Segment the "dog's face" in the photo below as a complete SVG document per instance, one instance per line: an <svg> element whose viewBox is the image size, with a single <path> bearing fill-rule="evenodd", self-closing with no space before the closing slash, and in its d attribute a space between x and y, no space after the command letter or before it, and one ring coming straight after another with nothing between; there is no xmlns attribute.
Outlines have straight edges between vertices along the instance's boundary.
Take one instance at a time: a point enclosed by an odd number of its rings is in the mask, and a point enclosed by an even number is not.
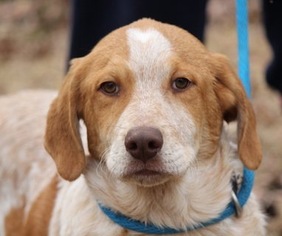
<svg viewBox="0 0 282 236"><path fill-rule="evenodd" d="M227 60L220 55L209 53L200 42L188 33L176 27L149 20L142 20L117 30L105 37L86 57L74 60L71 69L57 98L53 103L49 112L47 124L45 146L55 161L60 175L65 179L72 180L79 176L87 164L79 136L78 125L78 120L82 118L87 128L88 147L92 158L100 160L105 164L110 174L125 181L129 181L146 186L161 184L173 178L181 177L192 164L212 157L217 149L224 119L230 121L238 117L238 123L239 155L246 166L252 169L257 168L260 162L261 156L259 144L256 133L254 115L240 82L230 67Z"/></svg>

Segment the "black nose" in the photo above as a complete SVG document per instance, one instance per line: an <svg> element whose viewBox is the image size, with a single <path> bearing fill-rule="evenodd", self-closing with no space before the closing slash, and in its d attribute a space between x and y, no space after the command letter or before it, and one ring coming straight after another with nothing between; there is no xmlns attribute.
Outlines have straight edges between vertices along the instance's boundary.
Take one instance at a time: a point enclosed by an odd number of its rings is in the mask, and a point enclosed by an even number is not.
<svg viewBox="0 0 282 236"><path fill-rule="evenodd" d="M163 138L161 133L158 129L150 127L144 127L140 126L142 127L137 127L130 130L128 132L125 138L125 145L126 149L131 155L131 156L144 162L144 163L150 159L151 159L156 156L157 152L162 148L163 142Z"/></svg>

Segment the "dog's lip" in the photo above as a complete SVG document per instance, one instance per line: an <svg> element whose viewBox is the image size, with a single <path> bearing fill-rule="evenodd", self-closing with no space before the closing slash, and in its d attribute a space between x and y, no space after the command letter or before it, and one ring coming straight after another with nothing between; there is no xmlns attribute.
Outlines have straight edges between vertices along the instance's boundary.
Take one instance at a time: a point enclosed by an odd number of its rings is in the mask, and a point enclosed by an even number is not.
<svg viewBox="0 0 282 236"><path fill-rule="evenodd" d="M150 168L145 167L141 168L135 168L127 170L125 176L130 177L139 177L143 178L150 177L155 177L164 175L168 174L163 170L158 168Z"/></svg>
<svg viewBox="0 0 282 236"><path fill-rule="evenodd" d="M137 162L136 161L131 163L126 169L122 177L125 181L129 181L137 184L143 186L148 186L146 187L162 184L169 180L170 179L172 175L168 172L164 165L159 161L155 160L154 162L152 161L147 163Z"/></svg>
<svg viewBox="0 0 282 236"><path fill-rule="evenodd" d="M162 163L158 160L151 160L150 162L144 163L140 161L132 161L127 167L124 173L125 173L126 176L154 176L164 174L165 170L163 167Z"/></svg>
<svg viewBox="0 0 282 236"><path fill-rule="evenodd" d="M151 168L145 167L143 168L138 168L129 170L124 176L123 176L125 180L133 181L139 185L144 186L148 186L146 187L152 186L150 187L161 184L165 182L169 179L171 175L164 170L160 168Z"/></svg>
<svg viewBox="0 0 282 236"><path fill-rule="evenodd" d="M153 176L162 174L160 171L152 170L144 168L144 169L139 170L134 172L133 175L144 176Z"/></svg>

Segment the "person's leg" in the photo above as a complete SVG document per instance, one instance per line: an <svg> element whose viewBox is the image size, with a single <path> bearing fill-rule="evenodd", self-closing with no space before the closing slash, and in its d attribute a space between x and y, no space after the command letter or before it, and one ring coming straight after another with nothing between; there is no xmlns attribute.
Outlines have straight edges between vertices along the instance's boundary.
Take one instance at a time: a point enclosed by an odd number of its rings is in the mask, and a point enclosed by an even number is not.
<svg viewBox="0 0 282 236"><path fill-rule="evenodd" d="M266 80L270 87L278 91L282 94L282 22L282 1L278 0L271 1L267 0L263 0L263 16L265 25L266 35L270 45L273 53L273 57L267 69L266 74Z"/></svg>
<svg viewBox="0 0 282 236"><path fill-rule="evenodd" d="M71 13L71 33L69 59L83 56L89 53L93 47L100 39L111 31L121 26L120 17L116 12L119 5L119 0L72 0Z"/></svg>
<svg viewBox="0 0 282 236"><path fill-rule="evenodd" d="M134 13L132 20L144 17L148 17L165 23L169 23L180 27L187 30L195 36L202 41L204 40L204 29L206 21L206 8L207 0L188 0L184 1L180 0L137 0L133 1L131 0L127 0L128 2L132 2L132 9Z"/></svg>
<svg viewBox="0 0 282 236"><path fill-rule="evenodd" d="M174 24L187 30L193 34L201 40L204 38L204 29L206 18L206 4L207 0L189 0L185 1L179 0L100 0L72 0L71 44L70 45L69 59L86 55L101 38L113 30L141 18L146 17L152 18L167 23Z"/></svg>

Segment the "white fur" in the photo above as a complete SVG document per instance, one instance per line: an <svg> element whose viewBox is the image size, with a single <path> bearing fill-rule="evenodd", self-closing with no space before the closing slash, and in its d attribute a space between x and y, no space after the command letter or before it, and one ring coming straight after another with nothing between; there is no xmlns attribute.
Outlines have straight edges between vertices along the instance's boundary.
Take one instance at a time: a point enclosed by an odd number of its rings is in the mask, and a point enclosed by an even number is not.
<svg viewBox="0 0 282 236"><path fill-rule="evenodd" d="M107 236L116 235L115 233L121 230L120 226L113 225L111 221L98 209L97 202L93 197L86 183L85 178L82 176L73 183L63 181L60 185L60 193L55 206L52 219L50 223L49 230L49 235L52 236L56 235L67 236L90 235L94 236L103 235ZM99 227L95 226L99 225Z"/></svg>

